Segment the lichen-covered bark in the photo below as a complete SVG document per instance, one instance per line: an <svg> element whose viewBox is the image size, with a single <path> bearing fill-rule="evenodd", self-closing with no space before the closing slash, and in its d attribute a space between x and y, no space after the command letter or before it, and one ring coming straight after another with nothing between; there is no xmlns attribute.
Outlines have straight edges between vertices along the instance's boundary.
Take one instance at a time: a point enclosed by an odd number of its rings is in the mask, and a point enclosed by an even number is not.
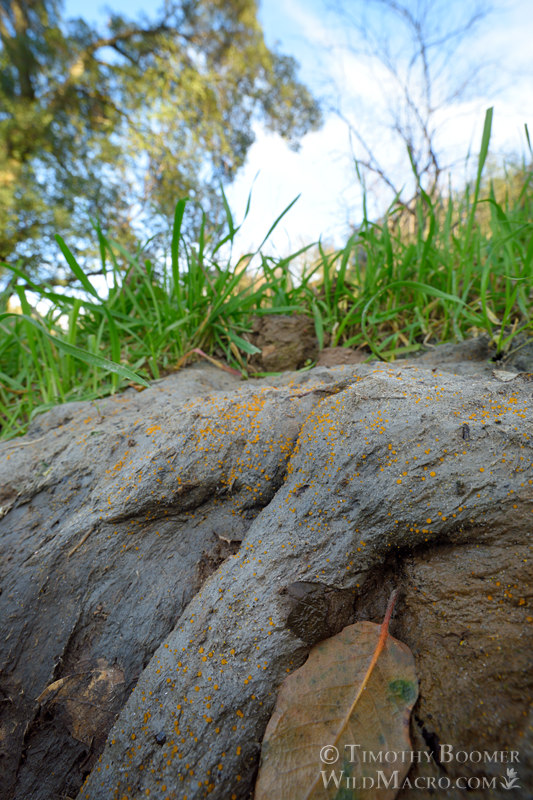
<svg viewBox="0 0 533 800"><path fill-rule="evenodd" d="M4 797L45 800L56 795L75 796L85 775L92 770L78 797L86 800L157 798L246 798L252 792L262 736L283 677L304 661L311 645L358 618L380 619L391 587L402 590L391 632L407 643L415 654L422 689L411 732L420 748L445 740L464 748L520 748L527 760L528 654L531 650L530 569L526 551L533 513L531 384L521 377L504 384L491 377L459 377L410 364L391 367L373 364L285 376L278 385L229 383L217 394L212 370L192 370L165 380L139 395L131 392L110 401L54 409L17 446L0 445L2 580L0 642L2 656ZM337 395L311 389L315 384L340 383L348 376L354 379Z"/></svg>
<svg viewBox="0 0 533 800"><path fill-rule="evenodd" d="M424 695L419 707L420 731L422 744L454 734L454 746L501 749L504 743L518 748L526 729L527 691L530 681L522 671L526 656L528 567L523 558L533 510L530 392L518 378L511 386L484 380L463 380L417 369L380 367L359 372L361 379L341 393L324 399L306 420L288 466L286 481L250 528L243 544L205 583L153 657L113 730L103 755L79 795L84 800L149 797L166 798L247 798L253 786L262 736L283 677L303 662L310 646L315 615L318 638L323 634L323 605L310 603L305 636L294 629L294 583L313 583L344 593L344 604L364 611L366 594L373 585L378 620L392 584L404 589L405 601L398 614L406 642L415 651ZM494 563L493 580L475 580L475 550ZM510 568L514 576L514 589L506 594L499 589ZM484 716L476 727L470 715L483 704ZM486 690L499 681L495 702L487 701ZM445 580L454 562L461 581ZM425 582L423 558L435 561ZM500 616L506 619L505 636L496 627ZM438 648L439 632L447 640L446 647ZM503 712L506 719L505 737L500 726ZM157 733L165 733L164 745L158 744ZM470 670L469 659L476 662L476 675ZM488 613L482 625L478 616Z"/></svg>
<svg viewBox="0 0 533 800"><path fill-rule="evenodd" d="M102 749L109 730L143 669L207 577L238 548L253 520L279 488L300 427L315 400L309 395L298 408L290 399L295 390L240 384L209 368L170 378L139 395L132 391L111 400L62 406L37 419L28 437L0 446L0 544L2 550L0 610L1 766L0 797L48 800L57 794L73 796ZM215 391L226 384L230 394Z"/></svg>

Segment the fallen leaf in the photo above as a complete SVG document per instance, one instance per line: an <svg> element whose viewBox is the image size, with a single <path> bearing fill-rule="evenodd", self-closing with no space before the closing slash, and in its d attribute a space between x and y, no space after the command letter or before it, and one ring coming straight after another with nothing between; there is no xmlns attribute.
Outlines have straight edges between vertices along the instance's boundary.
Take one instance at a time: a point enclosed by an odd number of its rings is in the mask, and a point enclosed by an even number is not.
<svg viewBox="0 0 533 800"><path fill-rule="evenodd" d="M49 696L55 692L56 693L62 688L65 683L67 679L63 677L53 682L46 687L43 691L36 699L36 703L42 704L51 700Z"/></svg>
<svg viewBox="0 0 533 800"><path fill-rule="evenodd" d="M37 702L43 705L52 706L62 713L66 727L74 738L88 745L103 731L108 732L109 720L118 709L115 699L115 693L117 686L124 684L124 672L116 666L107 664L104 658L97 659L97 668L67 675L49 684L37 698Z"/></svg>
<svg viewBox="0 0 533 800"><path fill-rule="evenodd" d="M255 789L255 800L315 800L341 797L345 800L391 800L395 798L410 767L409 717L419 692L413 657L408 647L389 635L388 628L395 598L393 593L382 625L362 621L345 628L337 635L320 643L312 649L306 663L285 680L280 690L276 707L266 729L262 747L261 765Z"/></svg>

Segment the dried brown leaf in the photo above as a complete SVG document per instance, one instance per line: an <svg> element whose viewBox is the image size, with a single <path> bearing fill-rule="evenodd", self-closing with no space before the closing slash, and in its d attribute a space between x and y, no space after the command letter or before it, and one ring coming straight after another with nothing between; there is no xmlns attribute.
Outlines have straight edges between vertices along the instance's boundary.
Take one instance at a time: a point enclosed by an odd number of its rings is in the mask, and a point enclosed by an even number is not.
<svg viewBox="0 0 533 800"><path fill-rule="evenodd" d="M67 727L74 738L90 745L94 737L99 735L101 730L109 727L109 716L115 712L115 688L124 683L124 672L116 666L107 664L106 659L98 659L96 669L66 675L47 686L39 696L36 702L56 707L62 714Z"/></svg>
<svg viewBox="0 0 533 800"><path fill-rule="evenodd" d="M276 707L265 732L262 749L262 760L255 791L255 800L312 800L341 797L345 800L393 800L410 766L409 718L418 693L413 657L407 646L390 636L387 631L395 598L391 598L383 624L360 622L347 627L340 633L313 648L306 663L286 679L280 690ZM376 761L364 758L363 753L371 754ZM338 760L325 763L337 753Z"/></svg>

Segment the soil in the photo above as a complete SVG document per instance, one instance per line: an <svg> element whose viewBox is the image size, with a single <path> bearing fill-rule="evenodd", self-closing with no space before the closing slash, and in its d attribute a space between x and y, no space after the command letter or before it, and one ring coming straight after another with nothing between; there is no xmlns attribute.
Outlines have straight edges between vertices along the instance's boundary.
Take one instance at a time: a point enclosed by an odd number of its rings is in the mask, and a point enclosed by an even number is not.
<svg viewBox="0 0 533 800"><path fill-rule="evenodd" d="M269 372L280 372L297 370L316 362L318 366L332 367L360 363L374 356L369 348L325 347L320 351L312 319L302 315L274 315L253 318L252 331L246 338L261 351L249 359L250 374ZM476 363L477 373L481 362L487 362L483 371L489 372L493 369L503 369L516 372L533 372L533 338L519 335L505 351L499 352L486 335L460 342L441 344L437 342L423 344L419 353L408 355L409 359L416 358L425 364L441 365L469 361ZM468 367L460 366L461 372L468 372Z"/></svg>

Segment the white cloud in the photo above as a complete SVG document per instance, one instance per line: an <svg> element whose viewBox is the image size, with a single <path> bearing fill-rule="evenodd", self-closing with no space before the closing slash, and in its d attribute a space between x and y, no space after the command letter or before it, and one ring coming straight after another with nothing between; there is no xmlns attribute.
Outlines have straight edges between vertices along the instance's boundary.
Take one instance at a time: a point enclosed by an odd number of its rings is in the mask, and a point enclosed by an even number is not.
<svg viewBox="0 0 533 800"><path fill-rule="evenodd" d="M338 156L348 150L348 138L345 124L333 116L328 118L322 129L305 137L299 154L292 152L278 135L258 130L256 142L250 150L246 164L235 184L227 189L228 199L232 208L236 210L236 220L245 208L248 195L254 181L250 214L241 231L239 245L242 250L255 249L279 214L300 194L299 200L279 225L271 239L272 249L285 253L317 240L322 235L329 240L333 239L341 245L345 230L345 221L342 216L343 197L355 177L354 170L347 171L344 159Z"/></svg>

